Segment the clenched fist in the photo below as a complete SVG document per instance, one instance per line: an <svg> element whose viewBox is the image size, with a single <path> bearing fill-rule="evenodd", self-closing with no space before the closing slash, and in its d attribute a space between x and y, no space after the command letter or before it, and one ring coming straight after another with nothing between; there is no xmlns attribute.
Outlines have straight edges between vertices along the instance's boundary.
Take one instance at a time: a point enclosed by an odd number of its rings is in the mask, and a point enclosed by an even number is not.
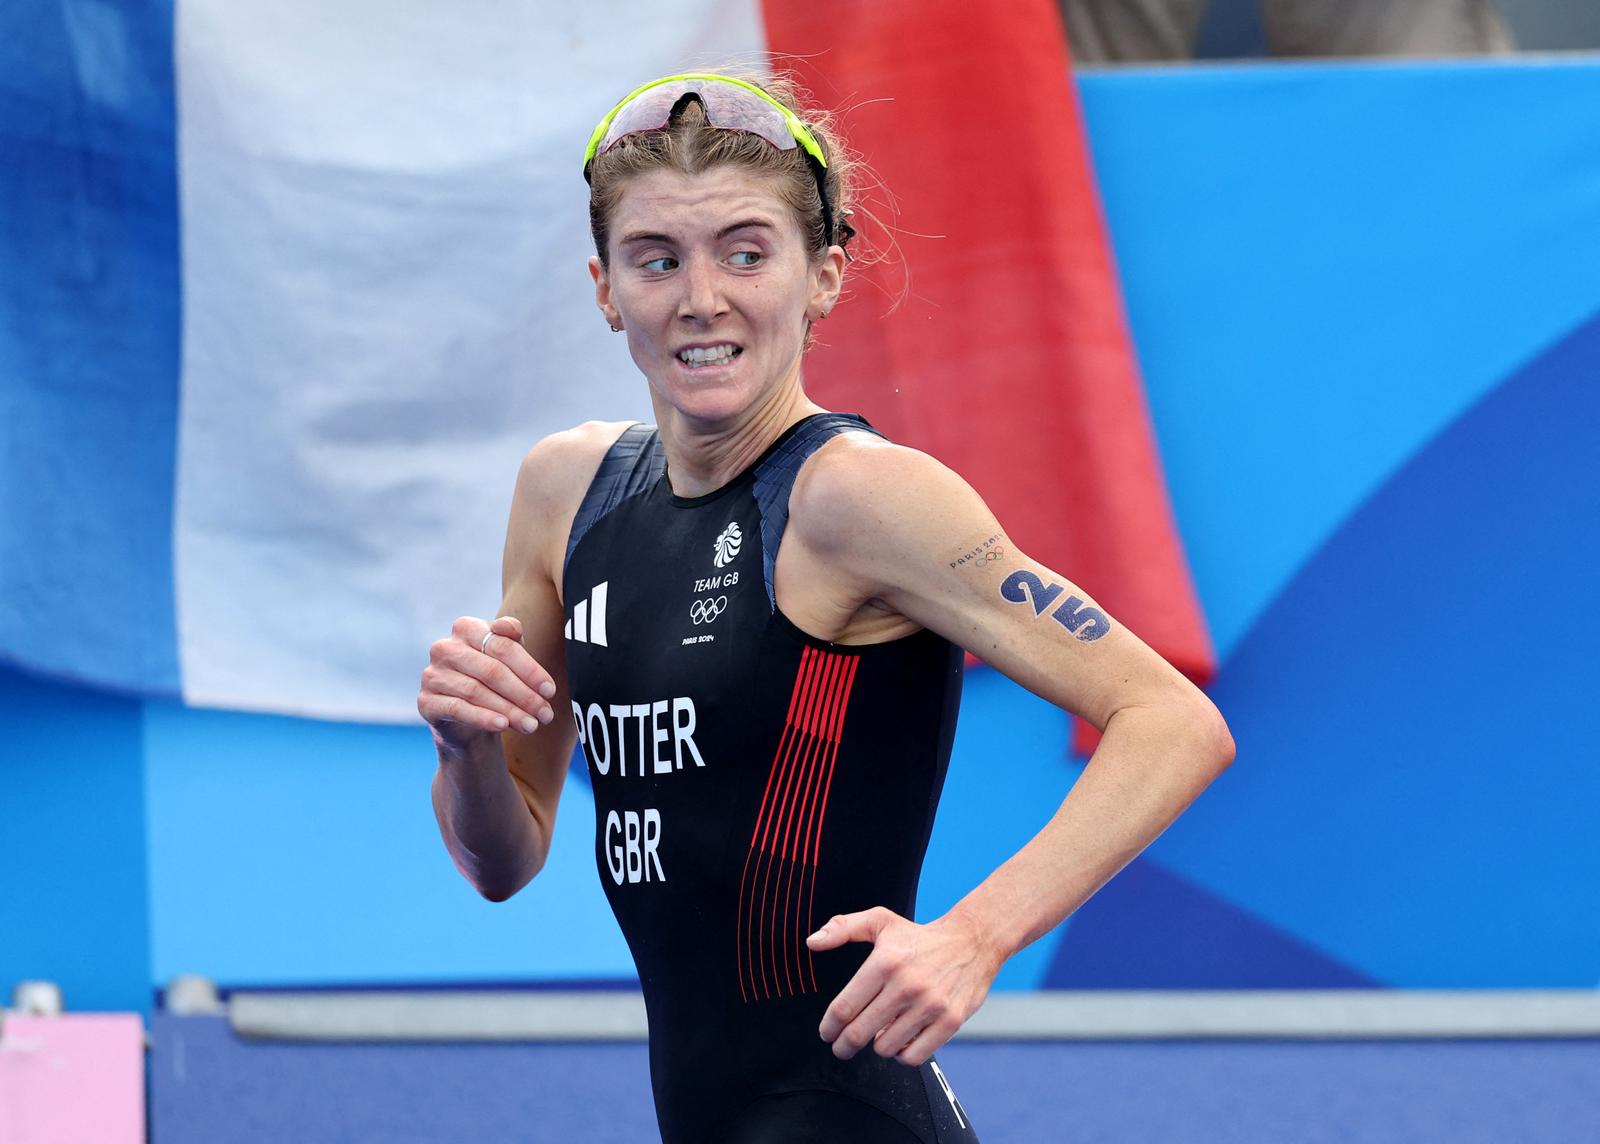
<svg viewBox="0 0 1600 1144"><path fill-rule="evenodd" d="M464 615L453 622L451 635L430 645L430 662L422 673L418 709L441 746L459 750L482 736L511 728L529 734L555 717L549 701L558 690L550 675L522 646L522 621L505 615L490 622Z"/></svg>

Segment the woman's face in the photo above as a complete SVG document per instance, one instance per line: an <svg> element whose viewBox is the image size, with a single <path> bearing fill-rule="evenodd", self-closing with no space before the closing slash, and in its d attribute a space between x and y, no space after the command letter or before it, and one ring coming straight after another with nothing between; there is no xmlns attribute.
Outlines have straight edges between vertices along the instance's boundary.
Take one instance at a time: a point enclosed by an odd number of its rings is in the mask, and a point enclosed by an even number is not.
<svg viewBox="0 0 1600 1144"><path fill-rule="evenodd" d="M612 324L624 327L632 358L647 378L656 397L692 420L717 423L736 416L798 376L806 321L821 316L833 305L841 284L843 257L836 247L815 265L808 259L799 222L766 181L724 165L694 176L663 169L640 174L627 183L610 224L609 270L590 258L598 304Z"/></svg>

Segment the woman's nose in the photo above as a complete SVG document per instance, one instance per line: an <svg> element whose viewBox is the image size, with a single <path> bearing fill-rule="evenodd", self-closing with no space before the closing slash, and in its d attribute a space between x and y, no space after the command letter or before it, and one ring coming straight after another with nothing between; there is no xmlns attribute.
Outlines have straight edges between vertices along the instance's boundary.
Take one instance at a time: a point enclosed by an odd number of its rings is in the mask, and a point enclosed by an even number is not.
<svg viewBox="0 0 1600 1144"><path fill-rule="evenodd" d="M726 311L726 303L715 266L708 259L692 258L684 263L682 279L683 289L680 299L679 316L688 319L706 321Z"/></svg>

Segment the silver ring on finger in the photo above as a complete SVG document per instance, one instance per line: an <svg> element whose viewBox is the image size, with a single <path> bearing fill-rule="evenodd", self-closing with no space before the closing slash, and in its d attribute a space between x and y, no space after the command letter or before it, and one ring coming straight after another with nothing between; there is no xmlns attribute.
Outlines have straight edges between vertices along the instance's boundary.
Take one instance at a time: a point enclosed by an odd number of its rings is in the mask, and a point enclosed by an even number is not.
<svg viewBox="0 0 1600 1144"><path fill-rule="evenodd" d="M483 639L480 643L480 650L486 654L487 654L487 644L494 634L492 629L486 633Z"/></svg>

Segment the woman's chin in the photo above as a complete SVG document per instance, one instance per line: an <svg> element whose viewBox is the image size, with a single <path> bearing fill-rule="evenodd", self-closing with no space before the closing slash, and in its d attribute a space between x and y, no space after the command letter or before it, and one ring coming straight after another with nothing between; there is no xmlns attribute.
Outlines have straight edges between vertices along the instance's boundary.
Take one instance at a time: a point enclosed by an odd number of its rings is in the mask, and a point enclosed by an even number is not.
<svg viewBox="0 0 1600 1144"><path fill-rule="evenodd" d="M736 417L759 399L759 392L747 386L735 383L730 379L719 382L708 379L703 383L686 385L676 379L674 384L657 387L657 393L672 409L687 419L704 422L722 422Z"/></svg>

